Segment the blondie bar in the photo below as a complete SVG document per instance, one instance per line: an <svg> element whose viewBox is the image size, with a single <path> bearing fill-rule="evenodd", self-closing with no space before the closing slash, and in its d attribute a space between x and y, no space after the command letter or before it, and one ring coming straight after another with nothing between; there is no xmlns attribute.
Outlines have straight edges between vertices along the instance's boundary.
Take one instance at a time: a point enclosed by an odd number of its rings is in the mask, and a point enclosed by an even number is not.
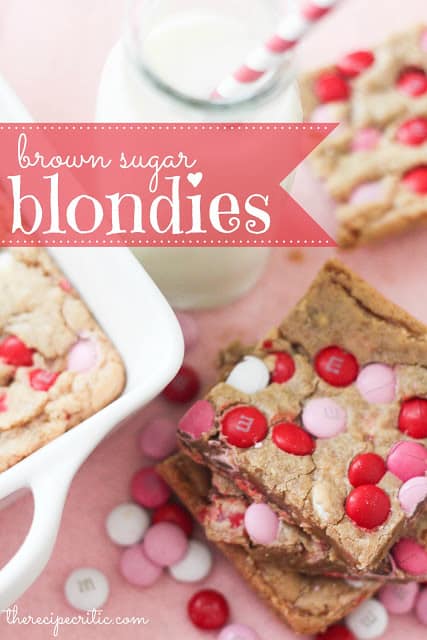
<svg viewBox="0 0 427 640"><path fill-rule="evenodd" d="M56 266L46 251L33 248L4 250L0 251L0 472L5 470L105 406L120 394L125 384L125 373L121 358L72 286Z"/></svg>
<svg viewBox="0 0 427 640"><path fill-rule="evenodd" d="M427 328L381 295L339 262L328 261L307 293L280 325L231 371L226 381L216 385L203 400L197 402L180 421L179 438L182 446L194 459L225 475L250 498L267 503L285 520L328 545L354 574L364 574L376 569L405 531L419 523L427 496Z"/></svg>
<svg viewBox="0 0 427 640"><path fill-rule="evenodd" d="M336 216L338 223L338 243L345 247L362 244L424 224L427 220L427 32L426 26L419 26L404 33L396 35L373 49L357 51L345 56L335 64L305 75L300 82L304 114L308 120L320 122L341 122L340 126L311 156L316 173L325 180L326 188L336 203Z"/></svg>

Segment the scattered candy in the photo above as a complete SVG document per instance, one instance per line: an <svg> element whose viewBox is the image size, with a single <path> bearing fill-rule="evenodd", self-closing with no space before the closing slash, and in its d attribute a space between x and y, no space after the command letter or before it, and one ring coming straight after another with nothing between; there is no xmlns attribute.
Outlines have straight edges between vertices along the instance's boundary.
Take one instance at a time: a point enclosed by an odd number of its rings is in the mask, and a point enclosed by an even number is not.
<svg viewBox="0 0 427 640"><path fill-rule="evenodd" d="M189 513L180 505L175 503L168 503L155 510L152 516L152 523L156 524L160 522L168 522L176 525L181 528L188 537L192 535L194 525L193 520Z"/></svg>
<svg viewBox="0 0 427 640"><path fill-rule="evenodd" d="M400 143L408 145L420 145L427 141L427 118L419 116L408 120L401 124L396 133L396 138Z"/></svg>
<svg viewBox="0 0 427 640"><path fill-rule="evenodd" d="M349 480L353 487L357 487L363 485L375 485L382 479L387 469L382 457L374 453L364 453L356 456L352 461L349 468L348 475Z"/></svg>
<svg viewBox="0 0 427 640"><path fill-rule="evenodd" d="M176 403L185 403L189 402L195 398L199 392L200 388L200 383L198 375L194 369L188 365L182 365L182 366L175 377L165 388L162 393L162 396L168 401Z"/></svg>
<svg viewBox="0 0 427 640"><path fill-rule="evenodd" d="M359 50L346 55L338 62L337 67L342 74L350 78L353 78L359 75L373 64L375 60L375 56L371 51L365 50Z"/></svg>
<svg viewBox="0 0 427 640"><path fill-rule="evenodd" d="M317 77L314 84L314 91L318 99L322 103L326 103L336 101L347 100L350 95L350 89L344 77L339 73L332 71L328 71Z"/></svg>
<svg viewBox="0 0 427 640"><path fill-rule="evenodd" d="M427 448L420 443L409 441L401 441L392 446L387 459L387 466L388 470L401 480L405 482L410 479L417 476L423 476L427 471Z"/></svg>
<svg viewBox="0 0 427 640"><path fill-rule="evenodd" d="M410 538L401 538L394 546L392 550L392 554L397 566L409 574L415 576L427 574L427 550L415 540Z"/></svg>
<svg viewBox="0 0 427 640"><path fill-rule="evenodd" d="M309 433L319 438L328 438L333 437L346 430L347 418L345 409L331 398L313 398L305 404L302 415L302 421L305 428Z"/></svg>
<svg viewBox="0 0 427 640"><path fill-rule="evenodd" d="M314 364L317 374L324 380L332 386L341 387L350 385L357 377L359 369L356 357L337 346L331 346L322 350L316 355Z"/></svg>
<svg viewBox="0 0 427 640"><path fill-rule="evenodd" d="M26 346L17 336L9 336L0 343L0 358L10 365L19 367L24 366L31 366L33 363L33 351Z"/></svg>
<svg viewBox="0 0 427 640"><path fill-rule="evenodd" d="M354 634L345 626L341 624L330 626L325 632L317 634L316 640L356 640Z"/></svg>
<svg viewBox="0 0 427 640"><path fill-rule="evenodd" d="M427 166L419 166L405 173L402 179L403 184L409 189L418 194L423 195L427 194Z"/></svg>
<svg viewBox="0 0 427 640"><path fill-rule="evenodd" d="M418 619L422 624L427 625L427 588L424 588L421 592L417 600L415 609L416 615Z"/></svg>
<svg viewBox="0 0 427 640"><path fill-rule="evenodd" d="M215 630L224 626L229 618L229 607L227 602L222 594L214 590L208 589L200 591L193 595L188 604L187 611L192 623L197 627L204 630Z"/></svg>
<svg viewBox="0 0 427 640"><path fill-rule="evenodd" d="M151 509L158 508L167 502L171 494L170 488L156 471L154 468L143 468L134 474L131 481L131 496L136 502L144 507Z"/></svg>
<svg viewBox="0 0 427 640"><path fill-rule="evenodd" d="M66 598L69 604L76 609L86 611L102 608L108 598L109 592L109 584L105 575L97 569L88 567L77 569L71 572L66 581L64 589Z"/></svg>
<svg viewBox="0 0 427 640"><path fill-rule="evenodd" d="M141 451L147 456L156 460L161 460L169 456L176 450L177 444L177 436L176 438L177 427L175 421L167 417L158 416L153 418L146 423L141 433L139 440Z"/></svg>
<svg viewBox="0 0 427 640"><path fill-rule="evenodd" d="M231 624L226 627L222 630L218 636L217 640L260 640L259 635L251 628L246 625L240 624Z"/></svg>
<svg viewBox="0 0 427 640"><path fill-rule="evenodd" d="M186 313L180 312L175 312L182 331L184 340L185 350L188 351L197 343L199 336L199 330L198 325L194 318L190 315Z"/></svg>
<svg viewBox="0 0 427 640"><path fill-rule="evenodd" d="M351 148L352 151L367 151L376 148L381 138L381 131L373 127L362 129L356 132L354 137L352 141Z"/></svg>
<svg viewBox="0 0 427 640"><path fill-rule="evenodd" d="M268 429L266 418L259 410L251 406L239 406L228 411L223 417L221 423L221 428L223 436L225 437L229 444L242 448L248 448L261 441L266 437Z"/></svg>
<svg viewBox="0 0 427 640"><path fill-rule="evenodd" d="M177 563L169 567L169 572L174 579L180 582L197 582L206 578L210 573L212 565L212 554L207 546L196 540L191 540L188 544L187 552L183 558Z"/></svg>
<svg viewBox="0 0 427 640"><path fill-rule="evenodd" d="M274 369L271 375L271 383L284 383L291 379L295 372L295 364L293 358L287 353L285 352L275 353L275 362Z"/></svg>
<svg viewBox="0 0 427 640"><path fill-rule="evenodd" d="M349 199L349 203L353 205L363 205L382 200L384 196L384 184L383 180L377 180L368 182L358 185L352 192Z"/></svg>
<svg viewBox="0 0 427 640"><path fill-rule="evenodd" d="M145 534L143 542L143 549L148 559L159 566L164 567L169 567L181 561L187 552L188 544L187 538L181 528L176 525L169 522L160 522L150 527Z"/></svg>
<svg viewBox="0 0 427 640"><path fill-rule="evenodd" d="M253 503L246 509L244 517L244 525L247 532L252 541L258 544L268 545L274 542L277 538L279 530L279 519L276 513L265 503Z"/></svg>
<svg viewBox="0 0 427 640"><path fill-rule="evenodd" d="M58 377L59 373L55 372L51 372L46 370L40 369L34 369L29 372L29 378L30 384L32 388L38 391L48 391L51 386L55 383Z"/></svg>
<svg viewBox="0 0 427 640"><path fill-rule="evenodd" d="M415 439L427 438L427 400L420 398L413 398L404 401L401 407L398 424L400 431Z"/></svg>
<svg viewBox="0 0 427 640"><path fill-rule="evenodd" d="M417 97L423 95L427 90L427 76L423 69L415 67L408 67L401 72L397 81L397 87L399 91L411 97Z"/></svg>
<svg viewBox="0 0 427 640"><path fill-rule="evenodd" d="M397 615L409 613L414 607L419 590L419 585L414 582L403 584L394 584L390 583L382 587L381 591L379 593L379 598L382 603L390 614L397 614Z"/></svg>
<svg viewBox="0 0 427 640"><path fill-rule="evenodd" d="M367 599L352 612L347 616L346 621L349 628L358 640L373 640L382 636L386 630L388 625L388 613L382 603L374 599Z"/></svg>
<svg viewBox="0 0 427 640"><path fill-rule="evenodd" d="M400 505L407 516L410 517L414 514L419 504L427 498L427 476L422 477L415 477L408 480L400 487L398 497Z"/></svg>
<svg viewBox="0 0 427 640"><path fill-rule="evenodd" d="M159 579L163 572L162 568L147 558L141 545L138 544L126 549L122 554L119 567L122 575L131 585L141 587L148 587L152 585Z"/></svg>
<svg viewBox="0 0 427 640"><path fill-rule="evenodd" d="M368 402L374 404L379 404L390 403L395 399L396 391L396 376L392 368L386 365L377 363L373 363L364 367L359 374L356 383L358 390L362 397Z"/></svg>
<svg viewBox="0 0 427 640"><path fill-rule="evenodd" d="M270 372L263 361L256 357L250 356L246 356L243 360L234 367L226 380L226 383L238 390L248 394L252 394L263 389L268 386L270 379Z"/></svg>
<svg viewBox="0 0 427 640"><path fill-rule="evenodd" d="M97 345L94 339L90 338L81 338L71 347L67 357L67 369L74 372L83 373L88 371L95 367L98 359L98 354Z"/></svg>
<svg viewBox="0 0 427 640"><path fill-rule="evenodd" d="M310 455L315 451L315 443L309 434L296 424L290 423L280 423L273 428L272 439L275 445L282 450L290 454L301 456Z"/></svg>
<svg viewBox="0 0 427 640"><path fill-rule="evenodd" d="M380 488L374 485L366 484L352 489L347 498L345 504L345 510L348 517L360 527L364 529L371 530L381 526L387 519L390 513L391 507L390 500L387 494Z"/></svg>
<svg viewBox="0 0 427 640"><path fill-rule="evenodd" d="M115 507L109 514L106 521L106 527L108 535L113 542L122 546L130 546L140 541L143 537L150 523L150 519L146 510L139 506L133 503L124 503Z"/></svg>
<svg viewBox="0 0 427 640"><path fill-rule="evenodd" d="M214 426L215 416L215 412L211 404L205 400L199 400L186 412L179 422L178 426L179 430L188 434L196 439L200 438L202 434L210 431Z"/></svg>

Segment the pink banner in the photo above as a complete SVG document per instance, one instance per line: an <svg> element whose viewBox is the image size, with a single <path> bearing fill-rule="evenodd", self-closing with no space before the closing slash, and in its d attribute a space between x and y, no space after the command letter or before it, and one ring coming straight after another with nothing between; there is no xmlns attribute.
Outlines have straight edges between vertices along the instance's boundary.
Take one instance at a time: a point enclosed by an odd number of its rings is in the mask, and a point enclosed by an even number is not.
<svg viewBox="0 0 427 640"><path fill-rule="evenodd" d="M1 204L0 245L69 245L116 246L120 245L209 246L232 245L265 246L293 246L298 243L329 247L335 243L287 193L280 184L293 170L333 129L334 125L210 123L174 124L4 124L0 125L1 155L0 160Z"/></svg>

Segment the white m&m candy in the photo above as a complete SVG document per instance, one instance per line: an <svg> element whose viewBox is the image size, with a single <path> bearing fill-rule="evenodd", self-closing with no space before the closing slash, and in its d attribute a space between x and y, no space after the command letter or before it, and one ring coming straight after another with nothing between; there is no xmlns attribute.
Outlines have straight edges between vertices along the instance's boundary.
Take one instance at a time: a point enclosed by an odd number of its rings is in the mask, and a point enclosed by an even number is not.
<svg viewBox="0 0 427 640"><path fill-rule="evenodd" d="M106 523L106 527L108 535L113 542L121 546L130 546L140 541L143 537L150 523L150 518L147 511L143 508L133 503L123 503L114 508L107 517Z"/></svg>
<svg viewBox="0 0 427 640"><path fill-rule="evenodd" d="M373 599L368 599L347 616L346 621L348 628L351 630L358 640L373 640L382 636L387 628L388 622L388 613L384 606L377 600Z"/></svg>
<svg viewBox="0 0 427 640"><path fill-rule="evenodd" d="M174 579L180 582L196 582L202 580L207 577L210 572L212 565L212 555L210 549L204 544L196 540L191 540L188 545L186 555L177 563L169 567L169 572Z"/></svg>
<svg viewBox="0 0 427 640"><path fill-rule="evenodd" d="M270 373L267 367L263 361L253 356L246 356L243 361L236 365L230 373L226 381L226 383L238 390L248 394L252 394L263 389L268 386L270 378Z"/></svg>
<svg viewBox="0 0 427 640"><path fill-rule="evenodd" d="M93 568L81 568L74 571L69 575L65 584L65 595L69 604L76 609L85 611L89 611L93 609L100 609L106 603L109 593L109 584L105 575L98 570Z"/></svg>

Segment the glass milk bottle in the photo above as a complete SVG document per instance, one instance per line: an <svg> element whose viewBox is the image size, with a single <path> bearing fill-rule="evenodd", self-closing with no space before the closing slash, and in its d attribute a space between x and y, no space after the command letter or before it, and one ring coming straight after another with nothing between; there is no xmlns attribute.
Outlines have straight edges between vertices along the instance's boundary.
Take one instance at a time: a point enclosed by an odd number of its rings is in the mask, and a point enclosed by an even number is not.
<svg viewBox="0 0 427 640"><path fill-rule="evenodd" d="M240 87L238 97L225 103L210 100L209 96L218 84L245 60L248 53L273 33L284 7L284 0L132 0L129 4L125 36L112 50L105 65L99 88L96 117L98 121L137 122L201 122L205 121L256 122L296 122L303 119L297 87L292 77L289 62L280 71L272 72L249 86ZM269 255L268 248L162 248L140 247L133 251L174 307L183 309L209 307L230 302L251 288L261 275ZM283 185L289 188L289 179Z"/></svg>

